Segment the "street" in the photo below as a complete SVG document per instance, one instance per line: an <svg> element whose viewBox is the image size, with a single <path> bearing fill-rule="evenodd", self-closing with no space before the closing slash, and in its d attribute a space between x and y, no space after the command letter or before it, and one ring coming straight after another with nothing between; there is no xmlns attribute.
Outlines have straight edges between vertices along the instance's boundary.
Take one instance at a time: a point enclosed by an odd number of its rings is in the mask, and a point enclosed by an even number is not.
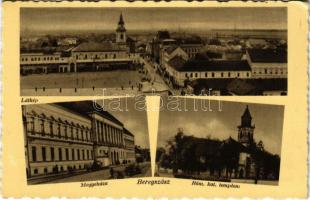
<svg viewBox="0 0 310 200"><path fill-rule="evenodd" d="M38 180L28 181L28 184L48 183L57 183L76 182L95 181L102 180L106 180L111 179L110 169L108 167L107 169L97 170L99 171L85 172L76 175L68 176L62 176L60 177L47 179L39 181ZM142 169L142 173L131 176L126 176L123 178L129 178L144 177L148 177L152 176L150 163L142 163L140 165ZM122 168L122 171L124 167L120 166L121 167L117 166L113 169L120 168Z"/></svg>

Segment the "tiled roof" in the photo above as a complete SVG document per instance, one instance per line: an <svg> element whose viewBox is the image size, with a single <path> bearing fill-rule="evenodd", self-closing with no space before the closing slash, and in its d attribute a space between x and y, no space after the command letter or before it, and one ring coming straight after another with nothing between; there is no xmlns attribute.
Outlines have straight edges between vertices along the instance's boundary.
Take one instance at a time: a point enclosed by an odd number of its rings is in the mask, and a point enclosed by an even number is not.
<svg viewBox="0 0 310 200"><path fill-rule="evenodd" d="M121 126L123 126L123 123L121 122L111 114L108 112L102 109L95 109L94 104L92 101L80 101L76 102L70 102L54 103L59 106L60 106L77 113L81 114L82 116L89 117L89 114L94 112L102 116L103 117L108 119ZM98 105L98 108L102 107Z"/></svg>
<svg viewBox="0 0 310 200"><path fill-rule="evenodd" d="M113 51L117 51L121 50L118 46L110 42L104 42L100 43L94 42L86 42L82 43L76 47L72 49L72 52L102 52Z"/></svg>
<svg viewBox="0 0 310 200"><path fill-rule="evenodd" d="M249 48L248 53L252 62L257 63L287 63L287 51L282 49L250 49Z"/></svg>
<svg viewBox="0 0 310 200"><path fill-rule="evenodd" d="M246 60L238 61L228 61L226 60L212 61L205 59L191 59L187 61L185 61L182 57L178 56L176 56L169 61L169 65L179 71L250 71L251 67L250 66Z"/></svg>

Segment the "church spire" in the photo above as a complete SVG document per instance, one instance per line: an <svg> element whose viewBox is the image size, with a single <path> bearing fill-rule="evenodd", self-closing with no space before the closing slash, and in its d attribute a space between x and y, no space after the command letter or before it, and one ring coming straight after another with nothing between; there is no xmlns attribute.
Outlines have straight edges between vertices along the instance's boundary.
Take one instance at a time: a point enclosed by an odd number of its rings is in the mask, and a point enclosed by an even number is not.
<svg viewBox="0 0 310 200"><path fill-rule="evenodd" d="M118 24L120 25L124 25L125 24L123 18L122 14L121 12Z"/></svg>
<svg viewBox="0 0 310 200"><path fill-rule="evenodd" d="M248 105L247 105L245 110L241 118L241 126L243 126L250 127L251 125L252 117L250 113Z"/></svg>
<svg viewBox="0 0 310 200"><path fill-rule="evenodd" d="M241 124L242 125L238 126L238 141L243 144L247 145L247 146L253 143L254 141L253 137L254 131L255 126L252 126L252 117L248 106L247 104L245 111L244 111L242 116L241 117Z"/></svg>

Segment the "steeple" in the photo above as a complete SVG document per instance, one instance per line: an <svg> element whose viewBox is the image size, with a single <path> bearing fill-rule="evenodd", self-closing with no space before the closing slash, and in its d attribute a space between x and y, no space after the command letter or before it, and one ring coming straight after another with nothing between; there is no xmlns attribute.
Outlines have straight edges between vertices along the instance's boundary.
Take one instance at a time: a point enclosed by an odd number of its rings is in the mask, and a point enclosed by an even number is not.
<svg viewBox="0 0 310 200"><path fill-rule="evenodd" d="M254 131L255 126L252 126L252 117L250 113L250 111L248 106L247 104L245 111L244 111L242 116L241 117L241 124L242 125L238 126L238 141L243 144L247 146L253 143L254 141L253 137Z"/></svg>
<svg viewBox="0 0 310 200"><path fill-rule="evenodd" d="M122 14L121 12L118 24L120 25L124 25L125 24L123 18Z"/></svg>
<svg viewBox="0 0 310 200"><path fill-rule="evenodd" d="M116 43L121 44L125 44L127 39L126 32L125 24L122 13L121 12L119 19L116 31Z"/></svg>
<svg viewBox="0 0 310 200"><path fill-rule="evenodd" d="M251 125L252 117L250 113L248 105L247 105L245 110L241 118L241 126L246 127L250 127Z"/></svg>

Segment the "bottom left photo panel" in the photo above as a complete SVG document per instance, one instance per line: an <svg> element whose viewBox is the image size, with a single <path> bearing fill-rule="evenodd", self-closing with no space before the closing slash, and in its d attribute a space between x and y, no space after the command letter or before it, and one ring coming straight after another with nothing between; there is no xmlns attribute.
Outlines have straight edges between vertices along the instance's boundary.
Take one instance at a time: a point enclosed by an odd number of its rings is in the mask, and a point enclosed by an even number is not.
<svg viewBox="0 0 310 200"><path fill-rule="evenodd" d="M147 119L146 107L144 97L139 103L139 108L136 107L137 103L135 98L118 98L116 99L110 99L91 101L64 102L43 104L25 105L22 106L22 115L24 130L25 161L26 167L25 171L28 185L51 183L58 183L88 181L142 177L148 177L152 176Z"/></svg>

